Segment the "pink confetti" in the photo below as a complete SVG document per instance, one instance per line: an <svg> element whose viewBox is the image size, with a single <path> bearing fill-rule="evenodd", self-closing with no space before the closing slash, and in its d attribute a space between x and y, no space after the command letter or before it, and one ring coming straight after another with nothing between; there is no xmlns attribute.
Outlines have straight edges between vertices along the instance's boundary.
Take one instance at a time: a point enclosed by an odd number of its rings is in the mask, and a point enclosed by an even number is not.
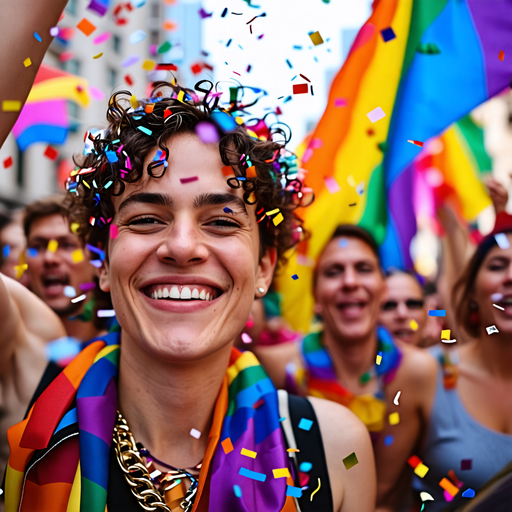
<svg viewBox="0 0 512 512"><path fill-rule="evenodd" d="M317 149L322 147L323 146L323 142L322 139L317 138L313 138L315 139L312 139L309 145L312 149Z"/></svg>
<svg viewBox="0 0 512 512"><path fill-rule="evenodd" d="M242 341L247 344L252 342L252 338L246 333L242 333L241 336Z"/></svg>
<svg viewBox="0 0 512 512"><path fill-rule="evenodd" d="M333 177L324 177L324 181L326 186L328 190L331 194L335 194L341 190L341 188L337 182Z"/></svg>
<svg viewBox="0 0 512 512"><path fill-rule="evenodd" d="M201 122L196 125L195 129L196 133L202 142L206 144L209 143L219 143L219 135L214 125L208 122Z"/></svg>
<svg viewBox="0 0 512 512"><path fill-rule="evenodd" d="M313 154L313 149L310 147L305 150L302 158L302 162L305 163L310 159Z"/></svg>
<svg viewBox="0 0 512 512"><path fill-rule="evenodd" d="M113 239L117 238L118 234L118 229L117 225L113 224L111 224L110 227L110 238Z"/></svg>
<svg viewBox="0 0 512 512"><path fill-rule="evenodd" d="M102 43L106 41L111 38L111 34L110 32L106 32L98 36L93 40L93 44L97 45Z"/></svg>
<svg viewBox="0 0 512 512"><path fill-rule="evenodd" d="M94 282L89 282L87 283L83 283L79 284L79 286L80 290L85 292L86 291L93 289L97 286L96 285Z"/></svg>
<svg viewBox="0 0 512 512"><path fill-rule="evenodd" d="M343 98L335 98L334 105L336 107L344 107L348 105L347 99Z"/></svg>
<svg viewBox="0 0 512 512"><path fill-rule="evenodd" d="M381 107L376 107L376 108L369 112L367 116L373 124L374 123L386 116L386 115Z"/></svg>
<svg viewBox="0 0 512 512"><path fill-rule="evenodd" d="M59 55L59 61L61 62L65 62L70 60L73 59L74 55L74 53L70 51L66 52L64 52Z"/></svg>
<svg viewBox="0 0 512 512"><path fill-rule="evenodd" d="M181 178L180 181L183 184L189 183L194 181L198 181L198 177L196 176L188 178Z"/></svg>
<svg viewBox="0 0 512 512"><path fill-rule="evenodd" d="M59 35L59 28L55 26L55 27L50 28L50 35L53 37L55 37Z"/></svg>
<svg viewBox="0 0 512 512"><path fill-rule="evenodd" d="M97 100L103 100L105 97L105 95L102 90L95 86L91 85L90 87L89 85L89 93L90 91L92 97Z"/></svg>

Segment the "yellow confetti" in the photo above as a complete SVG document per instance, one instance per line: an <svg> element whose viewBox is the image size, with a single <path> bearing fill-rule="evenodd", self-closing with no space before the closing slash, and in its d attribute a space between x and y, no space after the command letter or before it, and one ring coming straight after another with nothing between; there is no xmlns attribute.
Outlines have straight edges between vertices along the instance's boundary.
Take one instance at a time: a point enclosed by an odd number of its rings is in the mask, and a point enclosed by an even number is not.
<svg viewBox="0 0 512 512"><path fill-rule="evenodd" d="M147 71L152 71L155 67L156 64L155 61L148 59L147 59L143 62L142 67L143 69Z"/></svg>
<svg viewBox="0 0 512 512"><path fill-rule="evenodd" d="M178 101L183 102L184 96L185 96L185 92L182 90L180 90L178 94L177 99Z"/></svg>
<svg viewBox="0 0 512 512"><path fill-rule="evenodd" d="M24 60L23 63L25 67L28 67L32 65L32 62L30 58L28 58Z"/></svg>
<svg viewBox="0 0 512 512"><path fill-rule="evenodd" d="M57 251L58 247L58 241L53 239L48 242L47 250L48 250L53 253L54 253Z"/></svg>
<svg viewBox="0 0 512 512"><path fill-rule="evenodd" d="M28 264L24 263L24 264L14 266L14 268L16 272L16 279L20 279L23 275L24 271L28 269Z"/></svg>
<svg viewBox="0 0 512 512"><path fill-rule="evenodd" d="M318 31L308 34L313 44L316 46L324 43L324 41L322 37Z"/></svg>
<svg viewBox="0 0 512 512"><path fill-rule="evenodd" d="M310 497L310 501L312 501L315 494L320 490L321 486L321 481L319 477L318 480L318 487L312 493Z"/></svg>
<svg viewBox="0 0 512 512"><path fill-rule="evenodd" d="M98 59L103 56L103 52L98 54L94 56L93 55L93 59Z"/></svg>
<svg viewBox="0 0 512 512"><path fill-rule="evenodd" d="M72 233L76 234L80 226L79 223L75 222L73 222L72 224L71 222L70 228L72 232Z"/></svg>
<svg viewBox="0 0 512 512"><path fill-rule="evenodd" d="M395 425L399 423L400 421L399 413L398 412L394 412L389 415L389 424L391 425Z"/></svg>
<svg viewBox="0 0 512 512"><path fill-rule="evenodd" d="M414 320L411 320L410 322L410 326L412 330L416 331L419 327L418 323Z"/></svg>
<svg viewBox="0 0 512 512"><path fill-rule="evenodd" d="M257 454L256 452L242 448L241 450L241 454L248 457L253 458L253 459L256 458Z"/></svg>
<svg viewBox="0 0 512 512"><path fill-rule="evenodd" d="M78 250L73 251L71 255L72 257L73 263L79 263L84 260L84 255L82 250L80 249L76 249Z"/></svg>
<svg viewBox="0 0 512 512"><path fill-rule="evenodd" d="M291 448L287 449L288 454L289 453L294 452L300 452L300 450L295 448Z"/></svg>
<svg viewBox="0 0 512 512"><path fill-rule="evenodd" d="M350 186L352 187L356 187L356 184L353 176L351 175L347 177L347 181Z"/></svg>
<svg viewBox="0 0 512 512"><path fill-rule="evenodd" d="M284 219L283 215L280 213L277 215L272 219L275 226L278 226Z"/></svg>
<svg viewBox="0 0 512 512"><path fill-rule="evenodd" d="M450 329L446 329L448 330L442 330L441 335L441 339L448 340L450 339Z"/></svg>
<svg viewBox="0 0 512 512"><path fill-rule="evenodd" d="M22 102L18 100L3 100L2 103L2 110L6 112L16 112L21 110Z"/></svg>
<svg viewBox="0 0 512 512"><path fill-rule="evenodd" d="M376 364L379 365L380 365L382 360L382 356L379 354L377 354L376 357Z"/></svg>
<svg viewBox="0 0 512 512"><path fill-rule="evenodd" d="M273 474L274 478L290 477L291 476L288 468L281 468L279 469L273 469Z"/></svg>
<svg viewBox="0 0 512 512"><path fill-rule="evenodd" d="M130 101L131 105L134 109L138 108L138 103L137 99L135 95L133 95L130 97Z"/></svg>
<svg viewBox="0 0 512 512"><path fill-rule="evenodd" d="M269 216L270 216L276 213L280 212L280 209L278 208L267 212L265 213Z"/></svg>
<svg viewBox="0 0 512 512"><path fill-rule="evenodd" d="M421 478L422 478L426 475L429 470L429 468L425 465L423 463L419 463L414 470L414 473Z"/></svg>

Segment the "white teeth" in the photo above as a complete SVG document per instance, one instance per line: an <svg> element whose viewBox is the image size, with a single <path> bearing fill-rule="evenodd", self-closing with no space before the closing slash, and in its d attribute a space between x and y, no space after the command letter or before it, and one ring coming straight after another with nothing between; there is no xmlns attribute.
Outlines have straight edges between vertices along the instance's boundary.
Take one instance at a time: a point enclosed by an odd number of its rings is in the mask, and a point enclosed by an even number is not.
<svg viewBox="0 0 512 512"><path fill-rule="evenodd" d="M183 289L182 289L180 298L183 299L191 299L191 292L190 288L185 286Z"/></svg>
<svg viewBox="0 0 512 512"><path fill-rule="evenodd" d="M164 288L163 290L162 297L165 298L169 297L169 292L168 288Z"/></svg>
<svg viewBox="0 0 512 512"><path fill-rule="evenodd" d="M170 298L173 299L178 299L180 298L180 294L179 290L177 286L172 286L171 290L170 291Z"/></svg>
<svg viewBox="0 0 512 512"><path fill-rule="evenodd" d="M154 300L158 299L158 292L155 290L153 293L153 299L156 299Z"/></svg>
<svg viewBox="0 0 512 512"><path fill-rule="evenodd" d="M191 298L194 299L198 299L199 297L199 293L197 289L198 288L194 288L192 291Z"/></svg>
<svg viewBox="0 0 512 512"><path fill-rule="evenodd" d="M162 289L159 289L158 292L158 297L160 300L163 296L163 294Z"/></svg>
<svg viewBox="0 0 512 512"><path fill-rule="evenodd" d="M206 295L206 300L209 301L210 299L210 295L209 291Z"/></svg>
<svg viewBox="0 0 512 512"><path fill-rule="evenodd" d="M206 296L206 293L204 289L200 291L199 297L201 300L205 300Z"/></svg>

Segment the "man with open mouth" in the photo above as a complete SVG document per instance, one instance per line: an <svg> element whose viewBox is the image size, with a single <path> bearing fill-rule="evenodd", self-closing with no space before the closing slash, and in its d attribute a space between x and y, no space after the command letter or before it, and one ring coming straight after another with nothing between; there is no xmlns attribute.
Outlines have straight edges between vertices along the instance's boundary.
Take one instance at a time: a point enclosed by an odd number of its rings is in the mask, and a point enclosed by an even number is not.
<svg viewBox="0 0 512 512"><path fill-rule="evenodd" d="M293 210L303 202L304 192L294 157L285 150L281 127L268 128L262 119L257 125L244 126L245 107L239 104L240 93L259 93L256 89L231 91L232 102L221 110L218 95L201 83L195 87L203 96L174 84L158 83L150 99L140 99L126 92L115 93L109 102L107 130L87 134L87 146L79 165L66 184L73 199L70 221L78 223L81 240L106 252L100 271L100 289L109 292L121 329L89 344L60 374L42 384L26 420L9 429L11 453L6 476L6 510L38 510L95 512L148 510L230 512L282 512L301 511L372 512L375 505L375 472L370 439L362 423L345 407L319 399L291 397L277 390L253 354L233 349L233 342L243 329L255 297L262 297L270 286L274 269L285 253L298 242L301 222Z"/></svg>

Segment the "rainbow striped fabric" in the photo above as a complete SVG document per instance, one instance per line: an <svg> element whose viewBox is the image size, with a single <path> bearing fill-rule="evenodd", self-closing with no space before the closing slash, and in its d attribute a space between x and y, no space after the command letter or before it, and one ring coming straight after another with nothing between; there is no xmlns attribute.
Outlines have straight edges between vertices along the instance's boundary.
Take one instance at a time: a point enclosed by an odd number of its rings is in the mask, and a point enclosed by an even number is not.
<svg viewBox="0 0 512 512"><path fill-rule="evenodd" d="M31 91L16 123L13 128L12 132L22 152L32 144L38 142L46 142L50 144L61 144L65 142L70 125L67 105L67 101L71 101L83 107L88 106L89 102L88 82L84 79L50 66L42 64L37 74Z"/></svg>
<svg viewBox="0 0 512 512"><path fill-rule="evenodd" d="M307 333L312 317L312 267L337 226L343 223L360 223L371 198L371 206L362 225L370 230L381 246L384 267L411 267L409 244L416 231L412 189L414 174L410 164L422 149L407 140L426 142L440 133L481 103L504 90L512 77L512 0L381 0L374 3L373 13L360 30L346 61L333 82L325 111L304 154L302 166L308 171L306 182L315 192L316 201L304 211L305 228L313 235L291 259L278 284L284 296L283 313L293 327ZM291 281L289 275L299 275L298 281ZM377 120L379 108L385 116ZM500 61L500 51L506 56Z"/></svg>
<svg viewBox="0 0 512 512"><path fill-rule="evenodd" d="M9 429L8 438L11 451L6 476L6 512L45 510L56 512L106 512L109 475L109 457L117 407L117 376L120 350L119 333L111 333L102 340L92 342L75 358L38 398L25 420ZM296 510L293 499L287 496L287 484L293 484L290 479L273 477L272 469L290 468L283 436L280 429L277 393L270 380L252 353L233 349L227 373L227 396L224 419L216 434L211 432L208 439L215 438L215 443L208 444L199 485L202 490L212 455L209 512L232 511L292 512ZM254 459L241 454L242 448L257 454ZM221 447L219 440L232 443L233 450ZM233 485L238 485L242 491L240 499L233 491ZM61 430L77 424L77 429L68 429L64 438Z"/></svg>

